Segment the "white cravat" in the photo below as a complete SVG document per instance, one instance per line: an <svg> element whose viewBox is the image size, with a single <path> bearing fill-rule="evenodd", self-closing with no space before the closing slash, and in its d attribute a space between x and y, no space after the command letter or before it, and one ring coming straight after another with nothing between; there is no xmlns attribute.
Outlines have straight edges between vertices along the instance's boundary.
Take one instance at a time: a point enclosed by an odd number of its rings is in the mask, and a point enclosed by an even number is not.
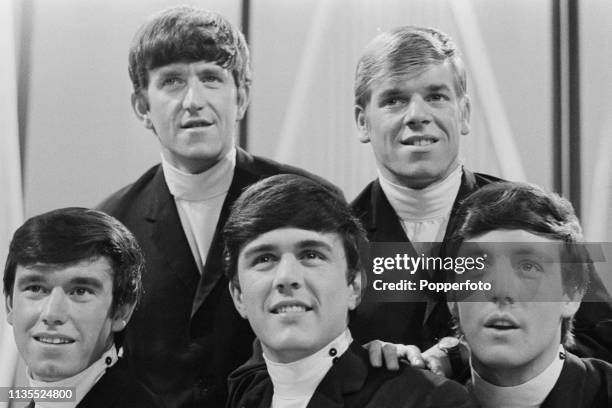
<svg viewBox="0 0 612 408"><path fill-rule="evenodd" d="M345 331L320 350L309 356L291 363L277 363L272 361L264 354L264 358L274 389L271 408L305 408L310 400L320 382L332 366L334 357L340 357L348 348L353 339L347 328Z"/></svg>
<svg viewBox="0 0 612 408"><path fill-rule="evenodd" d="M553 388L561 373L564 361L560 356L565 355L565 351L562 346L559 346L559 352L550 365L538 375L525 383L515 386L504 387L492 384L485 380L472 368L472 382L470 390L479 402L483 408L514 408L512 407L539 408L547 396Z"/></svg>
<svg viewBox="0 0 612 408"><path fill-rule="evenodd" d="M382 176L379 170L379 177L381 188L398 216L409 239L413 242L442 242L454 202L460 187L462 174L462 166L458 165L446 178L422 189L413 189L393 183Z"/></svg>
<svg viewBox="0 0 612 408"><path fill-rule="evenodd" d="M186 173L176 168L166 161L162 154L162 166L167 185L176 202L180 220L201 275L211 245L222 207L233 178L236 160L236 151L233 147L222 159L209 169L201 173L195 174Z"/></svg>
<svg viewBox="0 0 612 408"><path fill-rule="evenodd" d="M74 388L74 392L76 397L76 401L56 402L35 402L35 408L75 408L79 403L105 373L106 369L114 365L118 359L116 350L114 345L97 360L87 368L74 376L61 380L53 382L46 382L33 379L29 368L27 371L28 380L31 387L67 387Z"/></svg>

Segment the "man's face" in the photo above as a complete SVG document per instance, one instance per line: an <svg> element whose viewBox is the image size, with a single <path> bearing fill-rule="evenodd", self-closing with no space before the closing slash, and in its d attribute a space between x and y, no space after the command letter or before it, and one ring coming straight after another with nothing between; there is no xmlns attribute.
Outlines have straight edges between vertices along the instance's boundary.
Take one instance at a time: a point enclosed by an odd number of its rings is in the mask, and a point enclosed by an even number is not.
<svg viewBox="0 0 612 408"><path fill-rule="evenodd" d="M149 70L149 85L142 95L134 95L132 99L134 110L146 127L154 130L160 142L163 154L167 161L177 168L189 173L200 173L211 167L227 154L234 144L234 137L237 123L244 115L248 102L247 90L236 87L232 73L213 62L200 61L191 63L179 62Z"/></svg>
<svg viewBox="0 0 612 408"><path fill-rule="evenodd" d="M500 385L514 385L527 381L543 371L555 359L561 340L561 322L563 317L573 316L580 304L565 293L562 283L560 256L561 243L521 230L495 230L466 241L459 252L459 256L481 256L486 253L485 269L472 273L467 272L458 278L459 282L469 279L473 282L479 280L492 283L492 290L487 292L477 291L456 304L460 326L471 349L472 364L481 376Z"/></svg>
<svg viewBox="0 0 612 408"><path fill-rule="evenodd" d="M237 266L240 289L230 286L236 307L242 316L248 319L255 333L261 342L266 356L277 362L292 362L315 353L343 332L347 326L347 313L356 307L359 298L361 281L358 275L353 283L347 283L347 263L341 237L335 233L322 233L294 228L284 228L265 233L245 245L240 252Z"/></svg>
<svg viewBox="0 0 612 408"><path fill-rule="evenodd" d="M467 97L458 97L456 90L454 73L449 62L432 66L417 74L394 78L386 77L373 83L370 100L365 108L359 106L355 107L356 121L362 143L371 143L378 167L384 177L395 183L412 188L422 188L446 177L458 164L459 139L461 134L469 134L469 102Z"/></svg>
<svg viewBox="0 0 612 408"><path fill-rule="evenodd" d="M93 260L86 260L70 266L53 269L49 266L17 267L12 299L7 299L8 321L13 327L15 340L19 351L35 379L49 382L64 379L73 376L88 367L113 345L113 332L124 329L124 322L111 316L113 277L113 271L107 259L101 256Z"/></svg>

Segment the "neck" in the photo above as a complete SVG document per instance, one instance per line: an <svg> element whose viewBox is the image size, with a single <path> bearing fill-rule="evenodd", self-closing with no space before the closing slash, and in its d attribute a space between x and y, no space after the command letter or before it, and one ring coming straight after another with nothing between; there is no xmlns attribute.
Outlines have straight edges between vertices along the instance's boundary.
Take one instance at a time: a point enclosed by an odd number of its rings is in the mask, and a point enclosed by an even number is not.
<svg viewBox="0 0 612 408"><path fill-rule="evenodd" d="M443 173L438 175L429 177L417 176L414 177L394 174L381 166L379 168L380 173L388 180L403 187L418 190L422 190L441 182L447 178L452 172L458 168L461 164L458 158L455 158L445 170Z"/></svg>
<svg viewBox="0 0 612 408"><path fill-rule="evenodd" d="M194 159L182 158L179 160L175 157L166 149L162 149L162 154L165 160L174 167L182 172L190 174L198 174L203 173L215 166L218 163L228 154L232 147L229 148L219 153L219 155L213 158L207 159Z"/></svg>
<svg viewBox="0 0 612 408"><path fill-rule="evenodd" d="M525 364L516 366L496 366L486 365L478 361L479 360L472 355L472 366L481 378L490 383L499 386L508 387L523 384L538 376L551 365L552 362L558 357L559 349L559 342L534 359Z"/></svg>

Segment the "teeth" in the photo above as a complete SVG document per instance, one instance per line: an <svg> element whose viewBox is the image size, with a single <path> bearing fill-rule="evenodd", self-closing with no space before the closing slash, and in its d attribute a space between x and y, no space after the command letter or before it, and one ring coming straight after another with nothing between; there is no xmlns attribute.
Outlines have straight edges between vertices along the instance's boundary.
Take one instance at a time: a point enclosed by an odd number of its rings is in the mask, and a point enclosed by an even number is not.
<svg viewBox="0 0 612 408"><path fill-rule="evenodd" d="M418 139L414 141L413 145L418 146L424 146L429 145L434 143L435 142L431 139L427 138L418 138Z"/></svg>
<svg viewBox="0 0 612 408"><path fill-rule="evenodd" d="M37 337L38 341L49 344L66 344L71 343L74 341L67 339L51 337Z"/></svg>
<svg viewBox="0 0 612 408"><path fill-rule="evenodd" d="M281 313L292 313L305 312L306 308L302 306L296 305L292 305L290 306L283 306L276 309L276 312L280 314Z"/></svg>

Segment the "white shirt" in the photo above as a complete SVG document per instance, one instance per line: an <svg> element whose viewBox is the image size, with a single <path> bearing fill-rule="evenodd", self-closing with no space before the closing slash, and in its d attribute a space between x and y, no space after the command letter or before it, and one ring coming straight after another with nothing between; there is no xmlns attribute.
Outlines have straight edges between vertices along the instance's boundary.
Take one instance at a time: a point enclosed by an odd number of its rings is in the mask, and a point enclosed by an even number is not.
<svg viewBox="0 0 612 408"><path fill-rule="evenodd" d="M274 389L271 408L305 408L313 395L317 387L332 366L335 357L340 357L348 348L353 339L347 328L345 331L320 350L313 354L300 360L287 364L273 362L264 354L264 358Z"/></svg>
<svg viewBox="0 0 612 408"><path fill-rule="evenodd" d="M75 408L85 396L105 373L106 369L114 365L118 359L117 353L114 345L96 361L87 368L74 376L59 381L51 382L46 382L33 379L29 368L27 371L27 376L31 387L67 387L74 388L75 401L55 402L43 402L35 401L35 408Z"/></svg>
<svg viewBox="0 0 612 408"><path fill-rule="evenodd" d="M209 169L201 173L195 174L186 173L176 168L166 161L162 154L162 167L167 185L175 201L181 223L200 273L202 273L213 238L222 207L233 178L236 160L236 151L233 147L219 162Z"/></svg>
<svg viewBox="0 0 612 408"><path fill-rule="evenodd" d="M402 226L411 242L442 242L450 216L453 205L460 187L462 174L462 166L458 165L446 178L422 189L414 189L395 184L383 177L379 170L380 185L390 204L398 216Z"/></svg>
<svg viewBox="0 0 612 408"><path fill-rule="evenodd" d="M515 386L504 387L495 385L490 383L485 380L472 368L472 382L470 390L479 402L483 408L510 408L514 407L539 408L547 396L553 388L559 377L563 367L564 358L560 357L565 355L565 351L563 347L559 345L559 352L551 364L545 370L535 377L525 383Z"/></svg>

